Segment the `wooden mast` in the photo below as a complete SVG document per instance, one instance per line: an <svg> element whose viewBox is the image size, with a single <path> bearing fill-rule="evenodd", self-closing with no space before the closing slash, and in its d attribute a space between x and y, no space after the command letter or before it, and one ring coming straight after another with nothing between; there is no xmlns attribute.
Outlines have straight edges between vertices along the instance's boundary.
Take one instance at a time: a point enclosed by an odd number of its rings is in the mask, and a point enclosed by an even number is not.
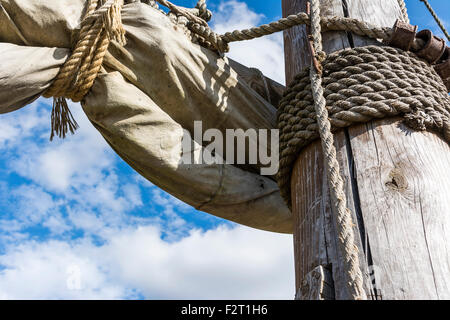
<svg viewBox="0 0 450 320"><path fill-rule="evenodd" d="M360 255L361 267L365 276L366 295L373 299L450 299L450 171L450 146L438 136L429 132L415 132L404 126L399 118L374 121L339 131L334 137L345 185L349 208L353 214ZM326 176L324 169L320 141L316 141L302 151L294 167L291 184L293 202L296 285L297 299L348 299L342 272L333 217L330 210ZM402 17L397 0L321 0L322 16L346 16L366 21L376 25L392 27L396 19ZM285 32L286 82L290 82L298 72L310 65L305 26L299 26ZM327 53L347 48L373 44L371 40L343 32L328 32L323 35L324 48ZM283 16L305 10L307 0L282 0Z"/></svg>

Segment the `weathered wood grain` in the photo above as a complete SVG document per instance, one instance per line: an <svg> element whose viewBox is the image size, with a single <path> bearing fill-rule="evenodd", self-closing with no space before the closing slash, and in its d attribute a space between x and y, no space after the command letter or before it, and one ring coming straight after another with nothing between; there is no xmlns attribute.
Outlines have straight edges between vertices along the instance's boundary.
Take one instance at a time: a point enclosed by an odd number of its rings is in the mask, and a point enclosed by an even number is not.
<svg viewBox="0 0 450 320"><path fill-rule="evenodd" d="M447 238L450 233L450 176L447 169L450 165L450 146L434 133L412 131L403 124L400 119L387 119L350 128L352 138L351 142L353 150L359 150L354 156L362 211L370 242L377 285L386 299L450 299L450 245Z"/></svg>
<svg viewBox="0 0 450 320"><path fill-rule="evenodd" d="M300 73L302 69L310 64L310 56L307 41L306 27L302 25L290 29L284 32L285 58L286 62L286 84L288 84L292 81L296 74ZM323 44L325 52L331 52L345 48L350 46L346 32L331 32L323 35ZM323 11L322 9L321 16L344 16L343 8L340 0L321 0ZM283 16L286 17L286 16L300 12L305 12L306 8L306 0L283 0L282 3Z"/></svg>
<svg viewBox="0 0 450 320"><path fill-rule="evenodd" d="M304 150L295 167L292 182L293 199L305 192L304 188L308 189L307 198L302 200L303 207L297 207L293 202L293 210L294 216L298 216L297 228L294 233L294 240L296 248L296 263L297 289L305 276L315 267L322 264L330 266L336 289L336 299L348 299L350 295L344 290L338 290L345 287L342 270L342 260L339 254L337 244L337 236L334 219L330 211L326 174L323 169L323 161L320 142L315 142ZM295 75L310 64L309 55L306 39L306 30L304 26L300 26L285 33L286 80L288 84ZM358 211L352 199L356 198L351 181L350 166L352 159L349 160L349 145L344 131L336 135L336 142L338 157L343 175L349 206L354 216L354 221L358 220L356 215ZM351 39L346 32L328 32L323 35L324 51L329 53L351 47ZM338 16L345 16L344 6L341 0L321 0L322 15ZM306 0L289 1L285 0L283 4L283 16L305 10L306 6ZM367 279L366 283L367 291L370 291L369 274L363 248L363 244L359 242L361 266ZM305 169L302 176L296 177L297 171L300 167ZM312 193L309 189L310 183L317 184ZM355 225L355 233L360 234L358 225ZM310 231L321 229L318 233ZM325 255L326 262L322 261ZM302 164L304 160L308 165ZM315 179L314 182L308 179ZM308 249L310 245L313 249Z"/></svg>
<svg viewBox="0 0 450 320"><path fill-rule="evenodd" d="M401 12L397 0L355 0L346 0L342 2L347 11L347 16L354 18L363 18L363 20L377 26L392 27L397 19L401 17ZM351 34L353 42L352 46L357 47L373 44L379 44L375 40Z"/></svg>
<svg viewBox="0 0 450 320"><path fill-rule="evenodd" d="M446 236L450 230L450 175L445 173L450 161L449 146L433 133L412 132L402 125L398 119L387 119L354 126L335 135L335 142L350 208L357 223L354 231L360 235L359 244L361 264L366 278L365 284L368 295L380 295L372 298L395 299L425 299L450 298L450 258ZM301 289L302 282L315 267L322 265L332 270L336 299L346 299L341 271L333 218L329 206L329 199L320 143L317 141L303 150L294 168L292 180L293 209L296 229L294 234L297 281L297 289ZM322 0L323 11L360 19L381 26L391 26L401 16L397 0ZM285 33L286 65L287 83L302 69L310 64L304 27L298 27ZM336 51L347 47L373 44L372 40L345 33L326 33L324 39L326 52ZM304 10L306 0L291 1L283 0L283 15L287 15Z"/></svg>

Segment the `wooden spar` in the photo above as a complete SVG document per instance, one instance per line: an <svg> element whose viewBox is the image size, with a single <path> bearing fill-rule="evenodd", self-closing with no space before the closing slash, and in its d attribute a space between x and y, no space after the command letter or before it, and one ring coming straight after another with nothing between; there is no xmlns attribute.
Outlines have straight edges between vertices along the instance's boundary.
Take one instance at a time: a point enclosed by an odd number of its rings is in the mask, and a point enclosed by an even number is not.
<svg viewBox="0 0 450 320"><path fill-rule="evenodd" d="M399 118L374 121L340 131L334 136L349 206L353 214L361 262L367 295L373 299L450 299L450 293L450 208L450 146L438 136L429 132L415 132L404 126ZM320 142L316 141L302 151L294 167L291 184L293 202L296 285L297 299L348 299L341 266L341 258L337 249L337 237L329 202L329 195ZM321 0L322 16L346 16L366 21L376 25L391 27L401 14L397 0ZM305 26L299 26L285 32L286 79L288 84L298 72L311 64L308 50ZM323 36L324 49L328 53L346 48L371 44L371 40L343 32L327 32ZM284 16L306 10L306 0L282 0Z"/></svg>

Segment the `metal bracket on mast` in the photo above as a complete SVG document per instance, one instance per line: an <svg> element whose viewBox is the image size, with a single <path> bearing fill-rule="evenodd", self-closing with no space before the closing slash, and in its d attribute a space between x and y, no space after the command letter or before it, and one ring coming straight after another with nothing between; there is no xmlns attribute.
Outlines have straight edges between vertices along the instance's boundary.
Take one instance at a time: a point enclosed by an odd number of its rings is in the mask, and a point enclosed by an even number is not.
<svg viewBox="0 0 450 320"><path fill-rule="evenodd" d="M296 295L295 300L335 300L334 287L334 283L331 272L329 269L322 266L318 266L308 273L303 280L302 284L299 290Z"/></svg>

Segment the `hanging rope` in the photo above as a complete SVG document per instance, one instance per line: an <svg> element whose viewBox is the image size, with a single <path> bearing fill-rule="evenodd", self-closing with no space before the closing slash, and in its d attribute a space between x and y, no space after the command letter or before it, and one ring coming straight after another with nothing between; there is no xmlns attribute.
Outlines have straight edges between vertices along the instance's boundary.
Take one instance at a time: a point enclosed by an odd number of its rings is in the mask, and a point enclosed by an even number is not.
<svg viewBox="0 0 450 320"><path fill-rule="evenodd" d="M450 40L450 36L442 22L439 18L436 13L431 6L427 0L419 0L423 2L435 20L443 32L446 37L449 42Z"/></svg>
<svg viewBox="0 0 450 320"><path fill-rule="evenodd" d="M346 279L347 288L351 297L356 300L366 299L365 292L363 286L363 278L359 263L359 253L357 245L355 244L354 225L351 212L347 207L347 202L344 190L344 183L340 173L340 167L337 158L333 135L331 132L331 125L328 116L322 83L322 70L321 63L325 58L325 54L322 47L320 4L319 0L311 0L311 33L315 55L316 62L313 62L310 71L311 88L314 102L314 106L318 128L322 144L322 148L325 160L325 166L327 173L331 199L332 210L335 216L340 252L342 256L344 272Z"/></svg>

